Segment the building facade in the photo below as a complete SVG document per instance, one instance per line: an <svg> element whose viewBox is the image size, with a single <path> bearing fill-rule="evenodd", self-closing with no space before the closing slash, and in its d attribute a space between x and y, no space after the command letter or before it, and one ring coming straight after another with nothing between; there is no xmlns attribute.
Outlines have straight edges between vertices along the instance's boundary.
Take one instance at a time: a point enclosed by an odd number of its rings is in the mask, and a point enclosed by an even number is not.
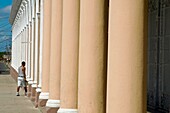
<svg viewBox="0 0 170 113"><path fill-rule="evenodd" d="M128 0L124 1L120 0L75 0L71 1L67 0L14 0L10 17L10 22L12 25L12 52L11 75L17 80L17 69L20 65L22 61L26 61L26 72L28 83L28 97L34 102L36 107L38 106L48 113L129 113L146 113L147 109L146 96L147 98L147 90L146 86L147 82L147 21L148 15L147 6L148 4L146 0Z"/></svg>

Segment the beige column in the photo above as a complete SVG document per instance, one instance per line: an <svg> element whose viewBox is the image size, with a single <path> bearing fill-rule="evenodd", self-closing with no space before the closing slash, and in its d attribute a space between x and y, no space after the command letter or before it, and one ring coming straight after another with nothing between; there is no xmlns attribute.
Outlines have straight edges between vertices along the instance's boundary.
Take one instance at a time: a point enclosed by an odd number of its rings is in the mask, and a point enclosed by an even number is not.
<svg viewBox="0 0 170 113"><path fill-rule="evenodd" d="M80 4L80 36L79 61L79 65L78 96L78 112L81 113L105 113L106 99L106 78L107 72L106 74L107 50L107 17L108 17L107 13L108 5L106 0L82 0Z"/></svg>
<svg viewBox="0 0 170 113"><path fill-rule="evenodd" d="M58 111L58 113L77 113L77 109L78 93L78 62L79 38L79 18L80 8L80 4L79 0L67 1L69 0L63 0L63 12L62 39L62 56L61 75L61 84L60 95L61 103L60 108Z"/></svg>
<svg viewBox="0 0 170 113"><path fill-rule="evenodd" d="M43 6L44 4L43 15L44 15L43 22L43 47L42 68L42 85L41 83L42 87L41 87L42 89L39 98L39 106L43 107L44 106L45 106L47 101L49 97L49 83L50 61L50 47L51 31L51 0L42 0L44 1Z"/></svg>
<svg viewBox="0 0 170 113"><path fill-rule="evenodd" d="M56 113L60 106L60 84L61 66L61 46L62 22L62 0L52 0L51 14L51 42L50 65L50 74L49 91L49 100L48 100L46 105L47 109L47 113L51 113L55 112Z"/></svg>
<svg viewBox="0 0 170 113"><path fill-rule="evenodd" d="M148 0L125 0L127 1L121 0L113 0L110 2L109 29L109 35L108 58L108 77L107 82L108 80L107 89L107 113L146 113L146 77L147 73L146 72L147 64L146 60L147 56L147 49L146 51L147 43L147 35L146 37L147 31L147 25L145 20L147 15L147 7L144 7Z"/></svg>

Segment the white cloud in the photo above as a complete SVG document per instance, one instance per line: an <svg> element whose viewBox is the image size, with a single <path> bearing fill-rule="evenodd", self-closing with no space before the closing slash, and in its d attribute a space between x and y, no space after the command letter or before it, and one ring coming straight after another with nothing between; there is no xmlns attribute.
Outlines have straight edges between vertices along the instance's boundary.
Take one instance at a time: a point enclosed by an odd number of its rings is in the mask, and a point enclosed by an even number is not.
<svg viewBox="0 0 170 113"><path fill-rule="evenodd" d="M7 6L1 9L2 12L5 13L10 13L11 9L12 6L10 5L8 6Z"/></svg>

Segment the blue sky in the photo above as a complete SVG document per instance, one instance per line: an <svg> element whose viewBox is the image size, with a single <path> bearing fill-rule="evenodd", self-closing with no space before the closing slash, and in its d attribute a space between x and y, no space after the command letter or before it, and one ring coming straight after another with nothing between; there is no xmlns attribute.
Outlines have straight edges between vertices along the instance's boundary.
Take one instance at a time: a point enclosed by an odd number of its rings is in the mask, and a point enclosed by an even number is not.
<svg viewBox="0 0 170 113"><path fill-rule="evenodd" d="M10 46L11 46L11 39L12 41L11 34L11 25L9 23L9 18L12 2L12 0L0 0L0 52L5 51L6 51L6 48Z"/></svg>

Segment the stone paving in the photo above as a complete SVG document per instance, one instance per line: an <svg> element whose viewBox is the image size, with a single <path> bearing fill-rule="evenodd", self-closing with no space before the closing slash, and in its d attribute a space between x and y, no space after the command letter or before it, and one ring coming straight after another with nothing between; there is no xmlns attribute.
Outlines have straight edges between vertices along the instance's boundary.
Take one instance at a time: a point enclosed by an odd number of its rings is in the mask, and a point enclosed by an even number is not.
<svg viewBox="0 0 170 113"><path fill-rule="evenodd" d="M24 94L24 90L22 89L20 89L20 96L16 96L16 89L17 85L13 78L12 79L11 75L7 74L1 74L0 77L0 113L42 113L39 109L34 107L33 103L27 98L29 97L25 97Z"/></svg>

